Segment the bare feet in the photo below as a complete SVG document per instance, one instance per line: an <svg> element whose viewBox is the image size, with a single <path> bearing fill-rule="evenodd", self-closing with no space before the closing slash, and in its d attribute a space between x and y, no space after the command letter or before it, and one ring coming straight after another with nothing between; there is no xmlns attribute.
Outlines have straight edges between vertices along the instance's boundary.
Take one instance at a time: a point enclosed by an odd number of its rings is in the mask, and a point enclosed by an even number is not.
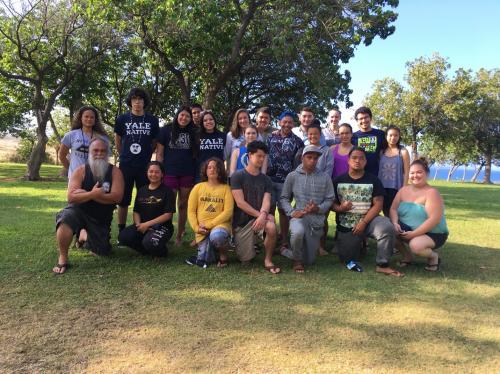
<svg viewBox="0 0 500 374"><path fill-rule="evenodd" d="M385 275L397 277L404 277L404 273L398 271L389 267L383 267L377 266L376 268L376 272L385 274Z"/></svg>
<svg viewBox="0 0 500 374"><path fill-rule="evenodd" d="M277 274L281 273L281 269L277 266L272 263L273 262L264 261L264 268L272 274Z"/></svg>
<svg viewBox="0 0 500 374"><path fill-rule="evenodd" d="M318 251L319 256L325 256L329 255L329 251L328 253L324 248L320 247Z"/></svg>

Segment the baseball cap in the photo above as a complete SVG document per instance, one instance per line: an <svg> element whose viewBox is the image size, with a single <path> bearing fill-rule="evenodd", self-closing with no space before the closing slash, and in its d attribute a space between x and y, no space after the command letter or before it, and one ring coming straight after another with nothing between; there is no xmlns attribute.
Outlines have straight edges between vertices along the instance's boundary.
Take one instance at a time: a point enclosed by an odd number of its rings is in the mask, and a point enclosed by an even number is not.
<svg viewBox="0 0 500 374"><path fill-rule="evenodd" d="M303 150L302 155L304 155L307 153L316 153L320 155L322 154L322 153L319 147L312 145L306 145Z"/></svg>

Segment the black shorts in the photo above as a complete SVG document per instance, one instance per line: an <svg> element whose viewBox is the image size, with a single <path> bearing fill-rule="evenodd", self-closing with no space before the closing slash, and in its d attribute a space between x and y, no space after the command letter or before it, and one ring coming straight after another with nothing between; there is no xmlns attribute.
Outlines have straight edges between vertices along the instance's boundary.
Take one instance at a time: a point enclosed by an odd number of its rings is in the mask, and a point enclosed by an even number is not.
<svg viewBox="0 0 500 374"><path fill-rule="evenodd" d="M86 248L90 249L92 252L98 255L108 255L111 253L110 234L111 229L109 224L104 224L87 215L78 206L70 205L57 213L56 218L56 230L61 223L68 225L76 236L83 228L87 231L87 239Z"/></svg>
<svg viewBox="0 0 500 374"><path fill-rule="evenodd" d="M427 232L425 235L429 236L433 241L435 245L433 249L437 249L444 245L447 240L448 236L448 233L435 233ZM413 229L409 226L401 222L398 223L403 231L413 231Z"/></svg>
<svg viewBox="0 0 500 374"><path fill-rule="evenodd" d="M124 192L122 200L118 205L122 207L127 207L131 204L132 191L135 184L137 190L148 183L146 171L146 165L142 168L138 167L130 167L120 164L119 167L123 175L124 181Z"/></svg>

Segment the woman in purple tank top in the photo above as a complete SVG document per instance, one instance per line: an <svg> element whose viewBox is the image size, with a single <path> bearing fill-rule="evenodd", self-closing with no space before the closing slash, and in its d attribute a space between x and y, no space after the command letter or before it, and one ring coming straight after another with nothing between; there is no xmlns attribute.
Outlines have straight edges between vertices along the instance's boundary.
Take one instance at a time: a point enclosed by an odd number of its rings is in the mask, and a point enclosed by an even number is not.
<svg viewBox="0 0 500 374"><path fill-rule="evenodd" d="M339 131L340 143L332 146L331 147L332 152L334 160L334 166L332 175L332 179L333 179L340 175L347 173L349 168L348 163L348 155L353 146L351 142L352 136L353 134L351 125L347 123L340 124Z"/></svg>

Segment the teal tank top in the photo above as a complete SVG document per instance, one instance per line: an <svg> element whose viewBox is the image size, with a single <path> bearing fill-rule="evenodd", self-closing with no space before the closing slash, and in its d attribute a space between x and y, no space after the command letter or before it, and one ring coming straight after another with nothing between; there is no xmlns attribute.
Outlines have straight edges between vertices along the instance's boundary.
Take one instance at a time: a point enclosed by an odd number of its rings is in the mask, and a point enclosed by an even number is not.
<svg viewBox="0 0 500 374"><path fill-rule="evenodd" d="M414 230L422 224L428 217L428 216L423 205L411 202L400 202L398 209L398 213L399 221L409 226ZM444 234L449 232L446 223L444 211L440 221L437 226L429 231L431 233L442 233Z"/></svg>

